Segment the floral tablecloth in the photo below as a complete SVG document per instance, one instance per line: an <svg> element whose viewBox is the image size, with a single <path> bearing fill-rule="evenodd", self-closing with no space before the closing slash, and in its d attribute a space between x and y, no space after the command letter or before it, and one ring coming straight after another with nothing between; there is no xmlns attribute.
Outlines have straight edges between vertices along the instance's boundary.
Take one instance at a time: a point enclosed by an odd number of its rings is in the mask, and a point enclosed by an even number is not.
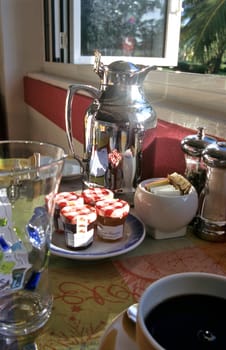
<svg viewBox="0 0 226 350"><path fill-rule="evenodd" d="M54 296L54 307L51 318L48 324L36 338L36 344L39 350L97 350L100 339L107 326L118 314L132 303L138 300L144 290L149 284L165 275L188 271L201 271L226 275L226 244L203 241L195 237L192 233L188 233L184 238L157 241L147 236L143 243L133 251L117 258L97 261L80 261L67 259L54 256L51 257L49 272Z"/></svg>

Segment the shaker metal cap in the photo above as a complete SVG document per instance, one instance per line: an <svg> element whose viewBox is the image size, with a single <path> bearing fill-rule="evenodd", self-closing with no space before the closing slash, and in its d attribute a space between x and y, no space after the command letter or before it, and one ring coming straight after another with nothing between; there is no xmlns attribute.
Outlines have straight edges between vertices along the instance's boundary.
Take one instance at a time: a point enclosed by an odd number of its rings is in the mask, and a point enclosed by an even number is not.
<svg viewBox="0 0 226 350"><path fill-rule="evenodd" d="M226 168L226 142L217 142L217 143L207 146L205 150L202 152L203 160L207 165L211 167Z"/></svg>
<svg viewBox="0 0 226 350"><path fill-rule="evenodd" d="M205 135L204 128L202 127L198 127L198 131L197 134L191 135L186 136L181 142L181 146L183 151L187 154L194 157L201 157L203 151L207 146L211 144L216 143L217 140L211 136Z"/></svg>

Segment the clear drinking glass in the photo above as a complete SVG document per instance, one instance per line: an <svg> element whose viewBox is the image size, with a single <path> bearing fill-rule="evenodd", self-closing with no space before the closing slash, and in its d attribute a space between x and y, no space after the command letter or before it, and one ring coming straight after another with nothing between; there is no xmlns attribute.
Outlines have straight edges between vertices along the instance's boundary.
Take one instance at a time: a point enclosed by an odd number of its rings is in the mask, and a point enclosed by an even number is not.
<svg viewBox="0 0 226 350"><path fill-rule="evenodd" d="M7 336L18 336L28 334L37 330L45 324L50 317L53 299L49 288L48 277L48 262L52 229L52 222L54 207L54 197L59 187L65 156L64 149L55 145L31 141L0 141L0 334Z"/></svg>

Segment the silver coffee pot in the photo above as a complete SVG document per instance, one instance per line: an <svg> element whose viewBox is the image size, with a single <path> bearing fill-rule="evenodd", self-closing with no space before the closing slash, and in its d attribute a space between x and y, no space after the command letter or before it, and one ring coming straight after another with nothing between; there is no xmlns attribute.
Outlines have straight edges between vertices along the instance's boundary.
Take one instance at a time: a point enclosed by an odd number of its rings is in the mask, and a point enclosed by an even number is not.
<svg viewBox="0 0 226 350"><path fill-rule="evenodd" d="M194 227L196 233L200 238L211 241L222 242L226 242L226 142L217 142L206 147L202 154L205 163L207 167L207 175L205 185L200 195L198 211Z"/></svg>
<svg viewBox="0 0 226 350"><path fill-rule="evenodd" d="M107 66L101 62L101 54L97 51L95 55L94 70L100 78L100 88L98 89L90 85L76 84L69 86L67 93L65 111L66 132L70 150L74 157L79 160L83 170L84 180L89 183L109 188L119 194L127 194L132 193L141 176L142 160L142 148L144 137L154 130L158 121L154 110L145 95L142 84L148 73L155 68L153 67L138 65L124 61L116 61ZM94 99L92 103L87 110L84 117L84 155L82 159L77 156L73 146L72 123L72 106L73 96L80 91L87 91Z"/></svg>

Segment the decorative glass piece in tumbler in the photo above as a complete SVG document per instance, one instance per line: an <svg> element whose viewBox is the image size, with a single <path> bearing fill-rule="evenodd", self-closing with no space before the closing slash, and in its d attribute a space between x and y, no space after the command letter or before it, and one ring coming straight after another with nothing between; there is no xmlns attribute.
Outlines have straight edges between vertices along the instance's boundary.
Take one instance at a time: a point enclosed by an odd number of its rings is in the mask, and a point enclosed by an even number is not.
<svg viewBox="0 0 226 350"><path fill-rule="evenodd" d="M0 141L0 335L7 337L18 337L30 334L45 325L51 315L53 299L49 286L48 275L48 264L53 218L54 202L50 200L46 206L46 198L53 197L58 190L62 172L65 156L64 150L60 147L46 143L31 141Z"/></svg>

